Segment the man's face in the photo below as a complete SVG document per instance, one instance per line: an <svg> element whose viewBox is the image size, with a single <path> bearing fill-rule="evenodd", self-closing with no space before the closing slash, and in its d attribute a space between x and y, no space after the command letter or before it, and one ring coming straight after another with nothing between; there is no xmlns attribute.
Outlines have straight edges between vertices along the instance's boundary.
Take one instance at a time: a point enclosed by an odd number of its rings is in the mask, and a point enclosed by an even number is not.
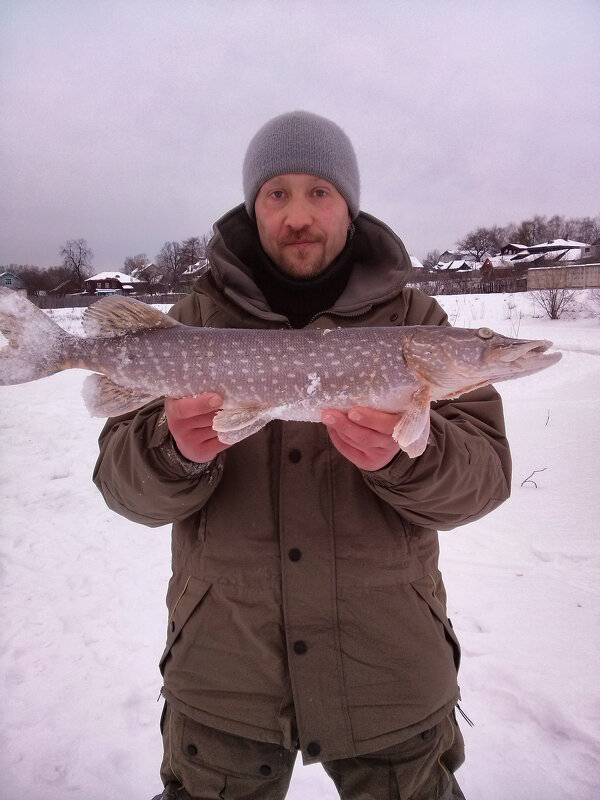
<svg viewBox="0 0 600 800"><path fill-rule="evenodd" d="M261 186L255 202L255 213L260 241L264 250L284 274L294 278L311 278L323 273L344 248L351 219L346 201L333 185L321 178L306 174L284 174L271 179Z"/></svg>

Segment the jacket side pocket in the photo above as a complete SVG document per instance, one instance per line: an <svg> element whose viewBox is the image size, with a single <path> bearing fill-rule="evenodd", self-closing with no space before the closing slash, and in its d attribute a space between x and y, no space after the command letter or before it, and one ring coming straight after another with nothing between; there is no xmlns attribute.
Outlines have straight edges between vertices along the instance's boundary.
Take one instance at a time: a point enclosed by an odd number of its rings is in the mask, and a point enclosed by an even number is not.
<svg viewBox="0 0 600 800"><path fill-rule="evenodd" d="M168 620L167 637L165 648L159 662L160 673L164 674L164 669L172 648L179 637L183 628L187 621L202 601L210 588L210 583L189 575L183 590L175 603Z"/></svg>
<svg viewBox="0 0 600 800"><path fill-rule="evenodd" d="M445 606L436 594L436 583L432 573L428 573L420 579L411 582L412 586L419 595L427 604L434 618L442 624L446 639L453 648L454 657L454 661L457 673L460 665L461 651L460 644L447 615Z"/></svg>

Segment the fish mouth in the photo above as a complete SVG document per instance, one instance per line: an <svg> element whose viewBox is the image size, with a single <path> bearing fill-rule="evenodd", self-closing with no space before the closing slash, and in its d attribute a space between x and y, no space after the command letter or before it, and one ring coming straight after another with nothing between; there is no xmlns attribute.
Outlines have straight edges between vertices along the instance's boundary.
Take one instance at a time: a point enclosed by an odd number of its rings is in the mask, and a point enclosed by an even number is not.
<svg viewBox="0 0 600 800"><path fill-rule="evenodd" d="M547 353L554 343L547 340L532 340L513 343L495 354L499 362L519 371L522 376L535 373L558 362L562 357L562 353L558 352Z"/></svg>

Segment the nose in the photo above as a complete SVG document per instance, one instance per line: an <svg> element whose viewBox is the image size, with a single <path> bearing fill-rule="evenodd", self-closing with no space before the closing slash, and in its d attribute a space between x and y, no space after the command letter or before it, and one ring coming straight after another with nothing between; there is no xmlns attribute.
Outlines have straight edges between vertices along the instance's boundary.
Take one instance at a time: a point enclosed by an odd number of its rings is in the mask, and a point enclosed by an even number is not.
<svg viewBox="0 0 600 800"><path fill-rule="evenodd" d="M290 228L294 230L302 229L311 225L313 221L313 215L309 204L304 197L292 197L286 205L286 209L285 224Z"/></svg>

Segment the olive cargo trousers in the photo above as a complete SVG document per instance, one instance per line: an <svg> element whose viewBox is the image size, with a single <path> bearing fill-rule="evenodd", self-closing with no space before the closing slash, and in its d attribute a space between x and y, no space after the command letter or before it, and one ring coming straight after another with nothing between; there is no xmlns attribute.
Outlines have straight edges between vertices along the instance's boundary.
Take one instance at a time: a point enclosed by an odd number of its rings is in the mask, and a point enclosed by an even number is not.
<svg viewBox="0 0 600 800"><path fill-rule="evenodd" d="M297 752L274 745L237 737L201 725L167 706L163 723L164 756L161 772L166 791L153 800L283 800L287 793ZM465 800L453 774L464 760L463 740L453 713L436 726L402 743L368 755L323 763L323 767L334 782L342 800Z"/></svg>

